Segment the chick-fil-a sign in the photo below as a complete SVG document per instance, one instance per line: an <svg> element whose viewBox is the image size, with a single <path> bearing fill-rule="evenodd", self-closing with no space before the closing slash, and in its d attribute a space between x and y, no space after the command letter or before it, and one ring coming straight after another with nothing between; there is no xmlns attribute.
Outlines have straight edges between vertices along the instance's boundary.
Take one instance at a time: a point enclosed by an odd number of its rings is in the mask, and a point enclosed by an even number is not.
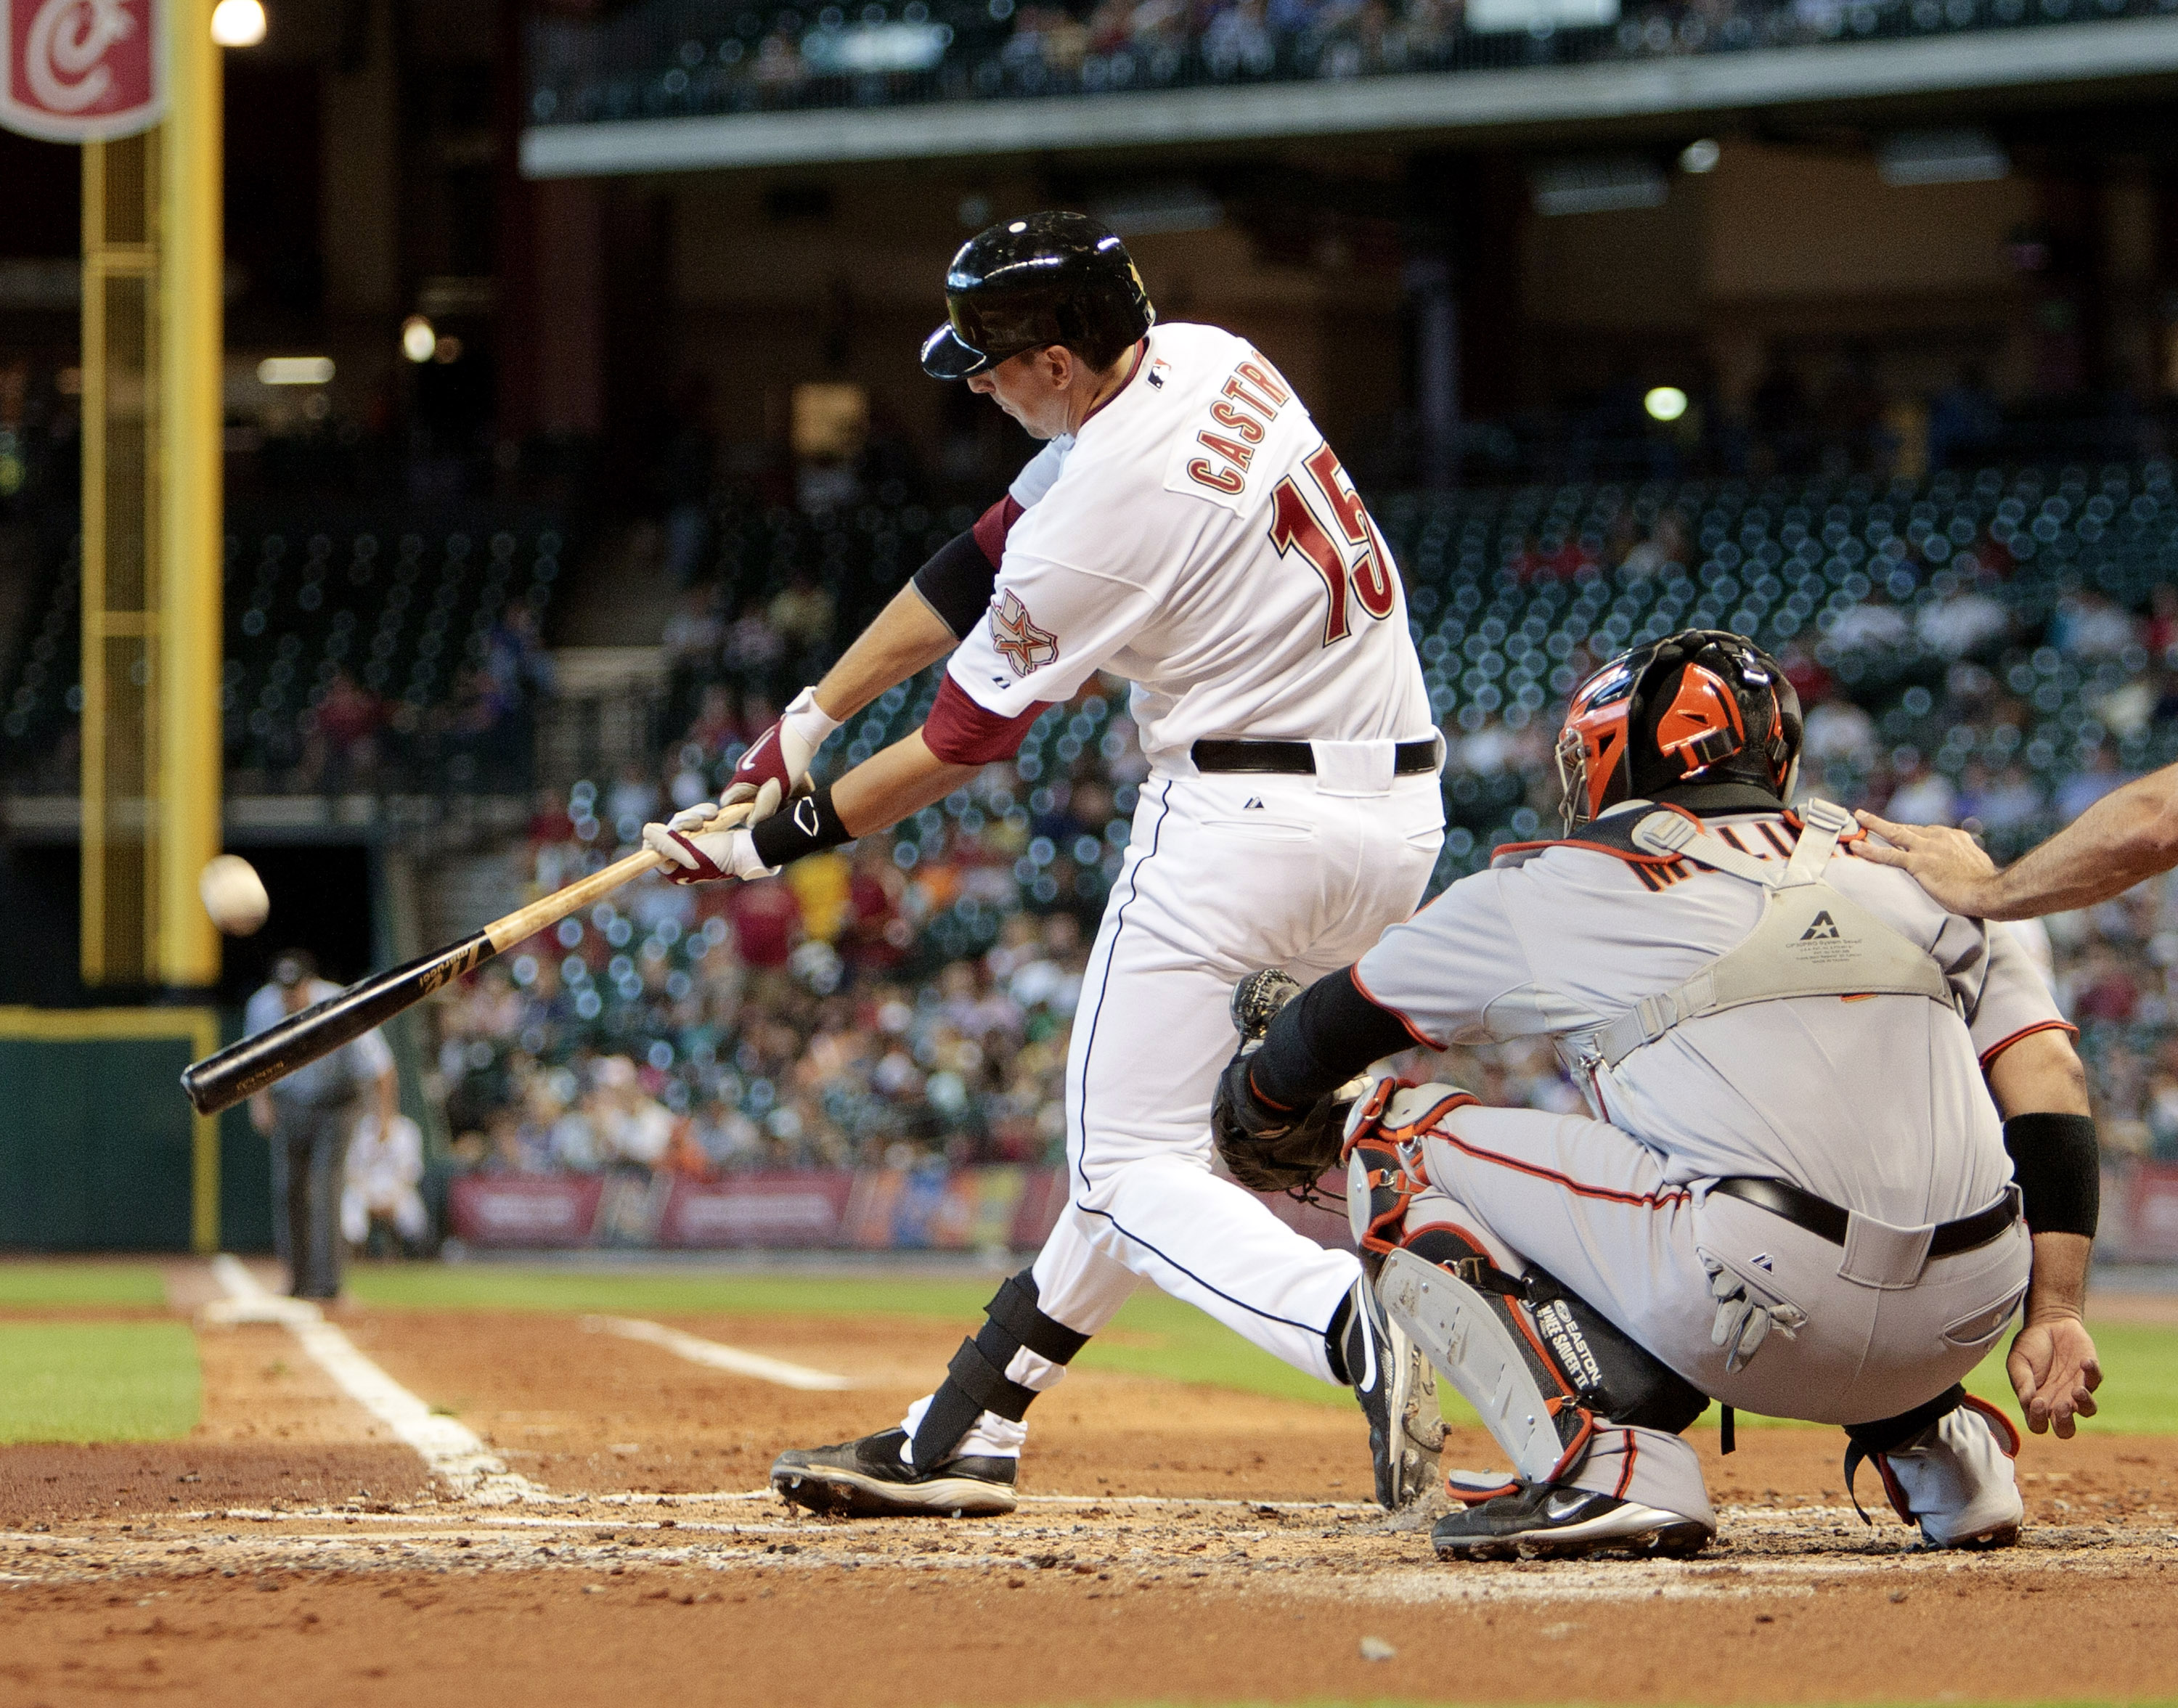
<svg viewBox="0 0 2178 1708"><path fill-rule="evenodd" d="M170 0L0 0L0 36L6 48L5 78L0 81L0 125L31 136L63 142L107 140L141 132L160 121L166 104L165 14Z"/></svg>

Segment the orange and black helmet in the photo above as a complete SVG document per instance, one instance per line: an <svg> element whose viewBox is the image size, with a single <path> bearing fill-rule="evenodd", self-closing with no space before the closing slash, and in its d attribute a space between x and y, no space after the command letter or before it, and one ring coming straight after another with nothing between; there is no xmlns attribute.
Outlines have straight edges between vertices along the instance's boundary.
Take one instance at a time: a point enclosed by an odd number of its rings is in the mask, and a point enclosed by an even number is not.
<svg viewBox="0 0 2178 1708"><path fill-rule="evenodd" d="M1609 661L1575 689L1558 742L1557 760L1568 833L1618 803L1682 785L1747 784L1787 800L1795 786L1803 723L1796 693L1776 661L1749 639L1726 631L1690 629L1632 649Z"/></svg>

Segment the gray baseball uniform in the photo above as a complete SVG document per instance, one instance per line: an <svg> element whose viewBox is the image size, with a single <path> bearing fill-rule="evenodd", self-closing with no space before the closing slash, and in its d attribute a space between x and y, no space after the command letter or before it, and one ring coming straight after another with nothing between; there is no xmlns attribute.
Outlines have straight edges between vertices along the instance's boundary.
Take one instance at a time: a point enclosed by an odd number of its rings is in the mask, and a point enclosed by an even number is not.
<svg viewBox="0 0 2178 1708"><path fill-rule="evenodd" d="M1754 933L1769 898L1760 884L1689 861L1631 856L1604 838L1508 851L1386 936L1356 966L1355 983L1431 1048L1548 1034L1582 1084L1596 1118L1468 1105L1439 1118L1421 1147L1430 1185L1408 1211L1407 1229L1451 1223L1480 1240L1503 1267L1543 1267L1683 1376L1721 1401L1770 1415L1851 1424L1894 1415L1934 1398L1971 1369L2002 1331L2026 1289L2032 1248L2023 1224L1974 1249L1929 1257L1929 1229L1999 1201L2012 1172L1983 1070L2010 1043L2063 1022L2033 965L2003 928L1945 913L1903 873L1852 857L1855 831L1820 869L1821 882L1918 949L1942 978L1925 994L1795 995L1697 1015L1630 1048L1598 1047L1605 1029L1707 969ZM1633 1430L1591 1454L1578 1483L1684 1512L1707 1509L1692 1450L1674 1437ZM1845 1247L1710 1185L1732 1175L1786 1180L1853 1213ZM1744 812L1702 821L1716 840L1774 871L1795 847L1797 819ZM1745 1357L1711 1343L1720 1297L1738 1288L1776 1330Z"/></svg>

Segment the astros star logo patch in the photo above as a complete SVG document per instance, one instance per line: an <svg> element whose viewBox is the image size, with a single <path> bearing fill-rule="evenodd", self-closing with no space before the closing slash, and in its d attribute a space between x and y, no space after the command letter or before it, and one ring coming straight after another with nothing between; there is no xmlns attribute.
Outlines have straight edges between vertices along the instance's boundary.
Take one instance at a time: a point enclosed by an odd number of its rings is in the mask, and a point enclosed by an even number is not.
<svg viewBox="0 0 2178 1708"><path fill-rule="evenodd" d="M994 648L1005 657L1017 676L1026 676L1038 668L1053 662L1059 654L1055 635L1036 626L1026 606L1015 594L1009 590L990 616Z"/></svg>

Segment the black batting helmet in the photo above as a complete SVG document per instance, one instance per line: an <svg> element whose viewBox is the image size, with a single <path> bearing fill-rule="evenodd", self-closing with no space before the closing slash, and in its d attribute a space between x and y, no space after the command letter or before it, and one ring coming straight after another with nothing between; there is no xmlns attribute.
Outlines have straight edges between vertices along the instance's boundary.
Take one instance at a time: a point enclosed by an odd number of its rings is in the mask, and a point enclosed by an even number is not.
<svg viewBox="0 0 2178 1708"><path fill-rule="evenodd" d="M920 359L926 373L942 380L966 379L1026 350L1056 345L1067 347L1098 370L1108 367L1149 330L1156 317L1138 272L1119 237L1086 215L1047 211L993 225L962 246L949 266L945 283L949 320L924 341Z"/></svg>
<svg viewBox="0 0 2178 1708"><path fill-rule="evenodd" d="M1557 749L1568 834L1614 805L1682 784L1746 783L1787 801L1796 785L1803 725L1797 693L1776 662L1752 641L1728 631L1688 630L1632 649L1609 661L1574 691Z"/></svg>

